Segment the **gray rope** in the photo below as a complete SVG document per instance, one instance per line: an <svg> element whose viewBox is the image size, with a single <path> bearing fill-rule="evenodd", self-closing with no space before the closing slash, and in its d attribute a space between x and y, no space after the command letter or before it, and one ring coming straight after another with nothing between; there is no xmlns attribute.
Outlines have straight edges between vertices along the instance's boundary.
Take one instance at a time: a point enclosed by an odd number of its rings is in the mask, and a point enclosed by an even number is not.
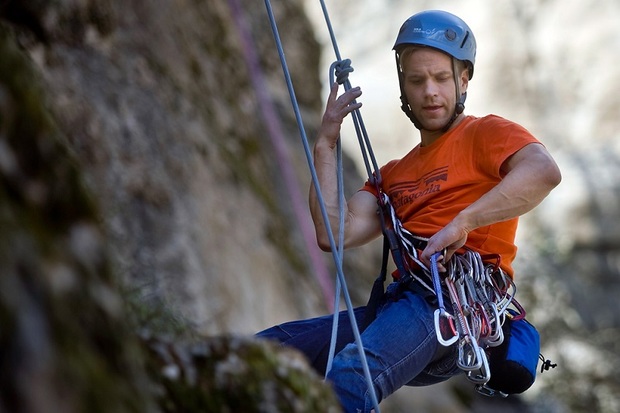
<svg viewBox="0 0 620 413"><path fill-rule="evenodd" d="M345 219L344 206L346 201L344 191L341 138L339 137L337 144L337 187L339 206L339 231L338 254L340 265L343 265L344 250L344 223ZM337 334L339 319L339 308L341 289L341 284L337 278L334 302L333 319L328 358L326 367L325 376L329 373L332 367L337 339ZM353 70L350 66L350 60L343 65L339 62L335 62L330 66L329 75L330 84L334 84L334 76L336 77L339 84L341 84L347 80L349 73Z"/></svg>
<svg viewBox="0 0 620 413"><path fill-rule="evenodd" d="M373 149L359 109L356 109L352 114L355 129L367 174L371 182L380 185L381 180L380 178L379 169ZM354 70L350 65L351 61L348 59L342 59L331 22L324 0L319 0L320 2L324 17L336 58L336 62L340 67L341 72L337 79L338 83L344 85L345 90L351 89L351 85L347 75Z"/></svg>
<svg viewBox="0 0 620 413"><path fill-rule="evenodd" d="M306 133L286 60L270 0L265 0L266 7L288 90L298 126L300 134L320 208L323 220L325 224L334 261L336 267L337 279L344 297L348 314L357 346L365 377L376 413L380 413L379 407L362 342L342 267L342 253L344 232L343 220L343 211L339 212L341 224L339 230L339 247L336 244L323 198ZM324 2L320 1L328 24L328 28L332 34L332 39L337 55L339 55L332 29ZM338 174L342 175L341 147L338 147ZM363 126L360 115L357 110L353 117L356 122L356 130L359 130L358 125ZM345 88L351 88L347 77L345 81ZM372 177L367 161L368 174ZM341 175L338 179L341 187ZM337 306L333 312L338 313ZM342 205L342 196L339 196ZM378 171L378 167L374 168Z"/></svg>

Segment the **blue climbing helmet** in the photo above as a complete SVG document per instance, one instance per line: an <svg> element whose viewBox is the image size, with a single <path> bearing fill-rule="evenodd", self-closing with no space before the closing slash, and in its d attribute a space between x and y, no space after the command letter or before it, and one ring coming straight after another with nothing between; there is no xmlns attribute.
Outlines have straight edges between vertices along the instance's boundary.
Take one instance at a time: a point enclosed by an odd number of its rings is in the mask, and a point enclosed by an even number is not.
<svg viewBox="0 0 620 413"><path fill-rule="evenodd" d="M469 26L460 18L448 12L437 10L430 10L417 13L405 21L401 27L393 48L398 53L405 45L417 45L435 48L457 59L467 63L470 79L472 79L476 53L476 40Z"/></svg>
<svg viewBox="0 0 620 413"><path fill-rule="evenodd" d="M470 80L473 76L476 52L476 42L473 33L467 24L460 18L448 12L437 10L428 10L415 14L405 21L401 27L394 45L397 69L401 91L401 108L419 130L423 128L412 112L405 94L403 84L403 75L400 63L400 54L405 47L413 45L433 48L449 55L454 59L465 62ZM459 95L457 87L457 101L453 115L443 128L444 132L448 130L459 114L463 112L466 93ZM458 83L457 75L455 70L455 83Z"/></svg>

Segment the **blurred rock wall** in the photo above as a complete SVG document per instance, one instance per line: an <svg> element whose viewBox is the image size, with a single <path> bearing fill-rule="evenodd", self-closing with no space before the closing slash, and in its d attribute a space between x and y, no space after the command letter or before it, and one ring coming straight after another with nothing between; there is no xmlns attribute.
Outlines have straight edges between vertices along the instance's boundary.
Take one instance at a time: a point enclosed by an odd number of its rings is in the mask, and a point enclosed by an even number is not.
<svg viewBox="0 0 620 413"><path fill-rule="evenodd" d="M230 1L166 1L69 0L57 1L4 1L0 6L3 49L0 59L0 166L3 180L2 221L2 328L29 352L5 353L33 357L33 373L44 356L65 365L66 351L40 352L51 335L69 327L70 336L115 366L129 365L129 370L110 368L110 378L131 375L130 387L143 396L126 405L138 410L151 402L141 384L145 374L132 357L112 350L132 341L131 326L139 325L168 333L249 334L283 320L322 314L327 308L315 271L323 266L333 273L329 254L317 263L301 233L299 220L282 174L282 162L290 162L304 198L310 178L263 2L241 1L244 23L237 20ZM469 113L495 112L522 122L544 141L562 165L565 181L524 223L519 259L520 295L543 334L545 355L560 363L558 370L542 375L535 387L523 397L495 403L493 408L540 411L618 411L618 286L619 272L617 153L614 84L616 67L606 51L618 49L618 35L610 26L619 10L615 1L598 0L598 7L567 6L560 1L496 2L478 7L447 1L423 1L404 10L391 1L375 2L349 9L351 2L330 5L339 35L350 34L342 53L352 59L357 74L364 75L364 64L381 66L367 81L365 110L372 109L373 89L388 97L396 79L389 44L383 56L370 53L382 40L393 41L391 28L419 9L436 6L457 12L473 24L483 47L474 81L479 94L470 94ZM273 6L310 140L321 116L323 72L322 38L305 15L316 13L316 3L274 0ZM471 386L457 382L433 389L403 389L385 403L385 411L482 411L490 405L472 394ZM264 123L262 102L251 80L241 30L249 31L268 93L286 138L287 156L278 155ZM379 245L346 253L345 269L355 302L362 303L378 268ZM396 154L417 140L410 126L386 117L366 121L379 149ZM28 382L41 389L56 376L34 373L6 387L21 396ZM355 191L363 180L347 157L347 192ZM93 313L108 321L97 334L87 329ZM123 399L123 390L113 386L98 389ZM401 118L396 99L390 112ZM77 369L72 377L93 378ZM10 326L29 326L24 332ZM493 62L504 62L495 72Z"/></svg>
<svg viewBox="0 0 620 413"><path fill-rule="evenodd" d="M312 314L326 306L310 268L309 256L292 215L290 198L283 184L281 169L263 123L256 93L250 82L239 31L226 1L209 2L165 2L157 6L143 1L118 2L73 1L36 8L36 2L10 2L8 6L28 12L39 29L32 31L30 20L17 21L19 40L38 68L47 88L48 104L82 168L87 183L96 196L109 244L115 272L138 301L167 309L171 315L205 333L237 332L250 333L286 318ZM275 109L282 117L283 129L292 149L289 161L299 173L304 206L309 181L304 159L263 4L245 2L243 11ZM282 26L299 103L310 119L316 119L321 106L315 69L319 50L298 2L275 4L278 18L288 23ZM32 35L39 32L43 41Z"/></svg>

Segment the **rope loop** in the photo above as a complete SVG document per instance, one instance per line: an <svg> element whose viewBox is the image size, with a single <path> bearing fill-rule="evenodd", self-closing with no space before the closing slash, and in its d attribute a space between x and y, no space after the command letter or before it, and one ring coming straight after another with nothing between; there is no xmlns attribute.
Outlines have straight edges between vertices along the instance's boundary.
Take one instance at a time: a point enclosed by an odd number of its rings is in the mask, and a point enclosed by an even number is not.
<svg viewBox="0 0 620 413"><path fill-rule="evenodd" d="M355 71L351 65L351 59L344 59L339 61L334 62L331 66L331 70L335 73L336 81L341 85L345 83L348 79L349 73Z"/></svg>

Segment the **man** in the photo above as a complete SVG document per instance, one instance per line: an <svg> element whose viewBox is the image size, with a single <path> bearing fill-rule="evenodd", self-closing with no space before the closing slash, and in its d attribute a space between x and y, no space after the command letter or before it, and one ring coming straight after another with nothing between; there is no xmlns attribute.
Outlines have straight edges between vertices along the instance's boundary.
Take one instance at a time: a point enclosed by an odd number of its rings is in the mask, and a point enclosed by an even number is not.
<svg viewBox="0 0 620 413"><path fill-rule="evenodd" d="M513 277L511 264L516 254L514 240L518 217L537 206L561 180L560 170L543 145L521 126L493 115L479 118L463 114L465 97L474 69L476 45L473 33L460 18L444 11L425 11L412 16L401 27L394 47L402 96L402 108L420 132L421 142L400 160L393 161L381 168L382 187L403 227L411 233L428 239L419 256L422 263L428 267L432 255L439 252L444 262L464 246L482 254L500 255L502 271ZM388 300L379 308L375 320L363 331L362 339L369 368L378 399L383 399L403 385L428 385L445 380L459 372L456 346L438 346L433 319L436 304L414 282L394 300ZM339 215L335 150L343 118L362 105L356 101L361 95L361 88L353 88L338 96L338 84L333 84L314 148L314 161L332 231L338 233ZM328 375L346 412L370 411L372 406L357 348L352 338L346 317L341 317L336 355ZM381 235L382 227L377 210L377 189L368 182L345 203L344 248L361 246ZM326 340L331 328L331 316L282 324L257 335L273 338L302 350L320 372L325 370ZM326 251L330 248L315 189L310 189L310 205L319 245ZM365 309L361 308L355 310L359 323Z"/></svg>

